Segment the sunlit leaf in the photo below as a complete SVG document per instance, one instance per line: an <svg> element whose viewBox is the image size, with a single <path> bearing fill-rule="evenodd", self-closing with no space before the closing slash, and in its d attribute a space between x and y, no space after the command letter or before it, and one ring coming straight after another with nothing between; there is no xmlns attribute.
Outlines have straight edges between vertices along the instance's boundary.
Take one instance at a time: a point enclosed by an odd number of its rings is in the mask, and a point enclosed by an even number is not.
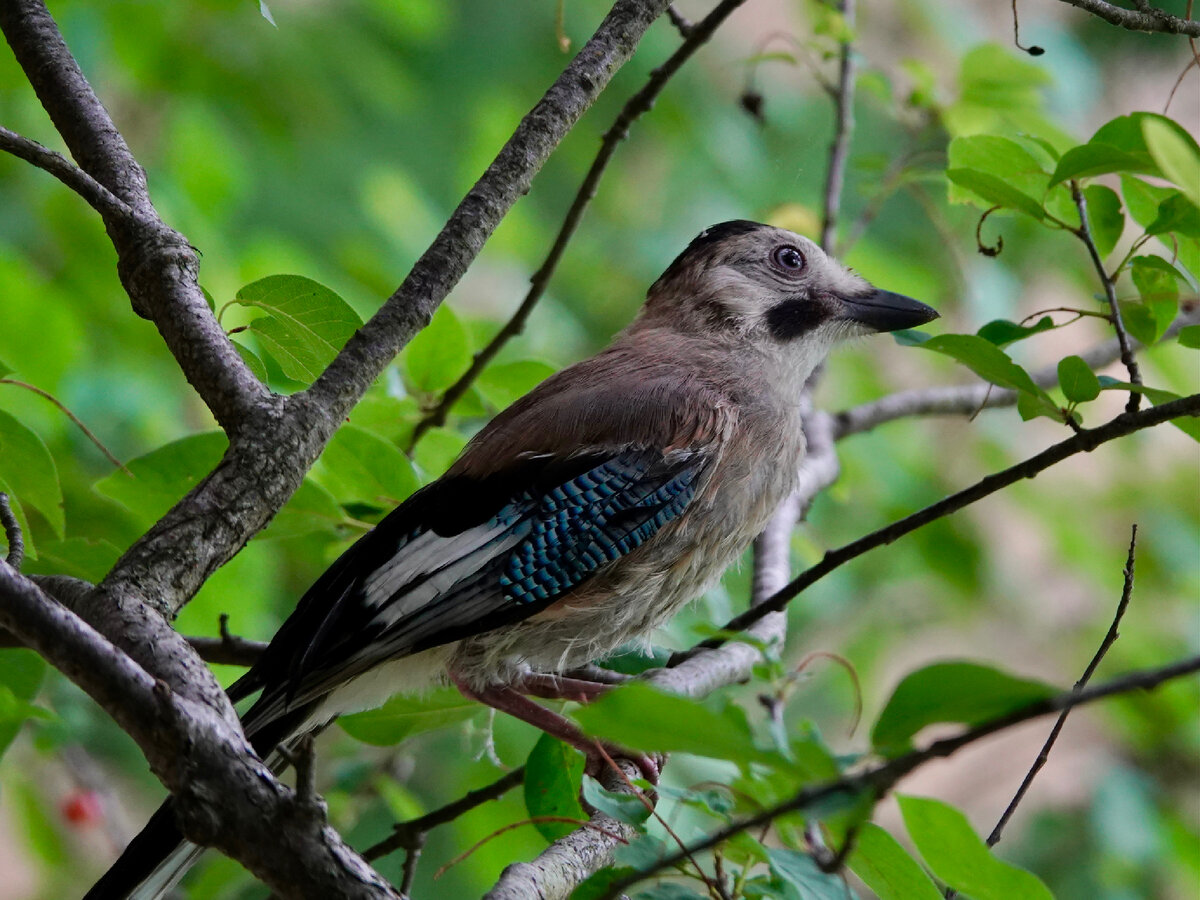
<svg viewBox="0 0 1200 900"><path fill-rule="evenodd" d="M1142 123L1142 131L1148 150L1166 179L1176 184L1194 207L1200 208L1200 149L1190 135L1176 124L1163 117L1147 117Z"/></svg>
<svg viewBox="0 0 1200 900"><path fill-rule="evenodd" d="M1173 188L1151 184L1141 179L1128 175L1120 175L1122 195L1130 215L1138 225L1146 228L1158 217L1160 204L1169 197L1178 196L1179 192Z"/></svg>
<svg viewBox="0 0 1200 900"><path fill-rule="evenodd" d="M1089 185L1084 191L1091 233L1099 254L1103 257L1112 252L1124 229L1124 217L1119 196L1109 187L1102 185Z"/></svg>
<svg viewBox="0 0 1200 900"><path fill-rule="evenodd" d="M949 886L968 895L975 900L1053 900L1052 894L1035 875L997 859L984 842L975 833L964 815L952 807L937 800L900 795L898 799L907 830L926 863L937 877Z"/></svg>
<svg viewBox="0 0 1200 900"><path fill-rule="evenodd" d="M1051 186L1071 179L1087 178L1114 172L1145 174L1162 177L1162 173L1146 145L1142 127L1147 119L1168 120L1150 113L1136 113L1116 118L1101 126L1087 143L1073 148L1064 153L1050 181Z"/></svg>
<svg viewBox="0 0 1200 900"><path fill-rule="evenodd" d="M848 867L882 900L942 900L942 894L922 868L887 831L872 823L864 823L859 829L854 847L847 861Z"/></svg>
<svg viewBox="0 0 1200 900"><path fill-rule="evenodd" d="M357 314L340 296L320 283L300 275L273 275L247 285L238 291L235 299L242 305L261 309L270 314L253 320L249 325L265 351L274 358L287 377L297 381L310 382L315 379L362 323Z"/></svg>
<svg viewBox="0 0 1200 900"><path fill-rule="evenodd" d="M1017 677L991 667L975 663L953 661L932 664L909 674L898 685L882 711L872 731L872 744L880 753L895 754L907 750L914 735L929 724L954 723L969 726L980 723L1055 695L1059 691L1045 683Z"/></svg>
<svg viewBox="0 0 1200 900"><path fill-rule="evenodd" d="M1188 325L1179 330L1178 337L1178 342L1183 346L1195 349L1200 349L1200 325Z"/></svg>
<svg viewBox="0 0 1200 900"><path fill-rule="evenodd" d="M1038 409L1049 415L1057 416L1058 410L1045 391L1036 385L1030 375L992 342L977 335L947 334L934 336L919 346L954 358L991 383L1027 394Z"/></svg>
<svg viewBox="0 0 1200 900"><path fill-rule="evenodd" d="M268 378L268 374L265 366L261 359L254 352L244 345L235 340L231 341L239 355L257 379L261 382L265 384Z"/></svg>
<svg viewBox="0 0 1200 900"><path fill-rule="evenodd" d="M585 760L580 752L547 734L542 734L527 758L523 785L525 806L531 818L544 817L564 817L585 821L588 817L579 802ZM549 842L569 833L579 827L563 822L534 822L535 827Z"/></svg>
<svg viewBox="0 0 1200 900"><path fill-rule="evenodd" d="M395 445L372 433L352 425L344 425L333 437L322 454L316 474L317 480L341 502L360 501L384 507L394 507L419 487L419 482L410 462Z"/></svg>
<svg viewBox="0 0 1200 900"><path fill-rule="evenodd" d="M25 720L32 715L42 715L31 704L42 684L47 670L47 663L35 651L23 648L0 649L0 692L4 692L4 698L0 703L0 756L4 753L15 738Z"/></svg>
<svg viewBox="0 0 1200 900"><path fill-rule="evenodd" d="M1131 276L1142 303L1151 313L1154 323L1154 329L1148 341L1139 335L1134 335L1145 343L1153 343L1168 327L1177 313L1179 289L1177 282L1179 276L1173 266L1163 258L1155 256L1137 256L1131 262Z"/></svg>
<svg viewBox="0 0 1200 900"><path fill-rule="evenodd" d="M1157 235L1171 233L1196 238L1200 237L1200 210L1188 199L1178 192L1174 192L1169 196L1165 197L1158 206L1156 215L1146 227L1147 234Z"/></svg>

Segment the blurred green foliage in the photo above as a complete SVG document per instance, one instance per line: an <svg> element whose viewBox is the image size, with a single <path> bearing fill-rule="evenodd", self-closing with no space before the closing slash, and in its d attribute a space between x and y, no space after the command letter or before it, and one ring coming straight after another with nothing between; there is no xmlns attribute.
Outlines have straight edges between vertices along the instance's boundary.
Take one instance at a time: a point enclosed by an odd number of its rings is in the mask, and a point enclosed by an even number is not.
<svg viewBox="0 0 1200 900"><path fill-rule="evenodd" d="M1081 242L1075 178L1132 335L1157 341L1200 275L1196 124L1138 111L1147 96L1159 109L1188 57L1185 43L1114 30L1081 14L1023 20L1049 52L1036 60L1018 55L983 5L910 0L860 10L861 71L842 229L847 261L875 283L931 302L946 318L922 354L877 338L831 360L818 403L835 410L899 389L984 378L1022 393L1021 407L957 419L897 422L841 443L842 479L819 499L794 542L796 566L1066 436L1065 416L1097 425L1124 404L1124 369L1097 379L1075 359L1111 332L1098 317L1043 312L1060 306L1101 313L1102 288ZM301 389L392 290L566 59L556 42L554 4L367 0L270 3L274 28L250 0L61 2L52 7L69 43L147 171L159 211L202 252L201 281L255 373L281 393ZM1077 678L1112 619L1130 522L1141 525L1134 602L1100 676L1200 652L1200 475L1189 436L1163 427L1070 462L834 572L792 604L789 649L754 684L696 704L619 694L580 715L600 732L673 750L662 807L684 839L848 766L871 742L844 734L854 716L855 691L838 667L791 670L812 650L835 651L853 666L881 749L910 740L917 724L974 721L984 707L964 707L964 682L929 664L959 665L990 714ZM178 619L184 633L215 635L223 612L237 634L266 640L315 576L387 509L442 471L481 422L558 368L601 346L634 315L646 287L697 230L728 217L760 218L815 232L832 116L811 68L825 69L846 24L817 2L741 11L678 77L622 148L525 333L511 341L439 426L412 445L413 426L516 307L621 100L679 43L661 22L498 230L456 292L356 409L295 497L267 530L207 583ZM26 570L98 580L136 536L213 466L225 443L150 325L132 314L115 275L115 256L93 212L44 173L0 155L0 489L15 495L30 554ZM1065 900L1192 897L1200 887L1200 724L1194 680L1078 714L1052 760L998 850L1042 882L988 855L992 887ZM321 785L334 823L359 848L382 839L392 823L438 806L530 759L535 787L482 806L431 834L413 896L478 896L510 861L532 857L559 825L506 830L433 882L435 867L509 822L576 809L581 770L528 727L439 693L421 702L403 697L323 737ZM0 651L0 747L17 734L0 767L5 856L21 858L32 898L78 894L162 795L133 744L75 688L22 651ZM849 865L881 898L934 892L920 866L975 897L992 896L954 866L979 850L1045 731L1004 751L1020 756L1010 782L985 770L997 757L973 756L928 789L969 813L911 796L879 819L917 855L870 825ZM722 849L746 897L844 896L803 854L800 820L790 817L765 845L745 834ZM1200 390L1194 329L1142 355L1150 402ZM0 123L63 149L10 55L0 52ZM746 566L673 623L660 642L683 648L745 604ZM235 863L213 856L187 882L194 898L266 896ZM566 33L578 46L607 8L593 0L566 6ZM640 867L671 842L652 822L620 862ZM104 822L72 822L63 804L93 790L104 797ZM17 382L51 393L126 464L118 470L57 407ZM869 810L860 804L820 811L834 838ZM784 726L766 721L759 693L782 697ZM639 896L700 896L682 882L664 882ZM1034 386L1028 371L1057 365L1059 388ZM585 781L588 802L619 804ZM379 863L398 882L402 853Z"/></svg>

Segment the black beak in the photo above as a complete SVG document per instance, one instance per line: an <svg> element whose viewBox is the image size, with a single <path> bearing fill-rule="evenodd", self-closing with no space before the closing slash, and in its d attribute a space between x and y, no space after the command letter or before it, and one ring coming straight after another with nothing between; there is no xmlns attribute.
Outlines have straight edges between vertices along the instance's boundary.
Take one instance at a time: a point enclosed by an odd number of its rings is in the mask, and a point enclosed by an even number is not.
<svg viewBox="0 0 1200 900"><path fill-rule="evenodd" d="M888 332L920 326L939 317L939 313L927 305L902 295L882 290L876 290L866 295L850 298L842 298L843 311L842 318L858 323L877 332Z"/></svg>

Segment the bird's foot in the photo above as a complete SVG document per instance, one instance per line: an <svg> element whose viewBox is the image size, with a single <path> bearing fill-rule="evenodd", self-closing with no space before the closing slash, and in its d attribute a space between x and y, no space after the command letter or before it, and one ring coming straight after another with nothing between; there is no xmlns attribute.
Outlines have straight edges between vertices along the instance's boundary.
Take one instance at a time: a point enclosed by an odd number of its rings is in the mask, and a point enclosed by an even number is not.
<svg viewBox="0 0 1200 900"><path fill-rule="evenodd" d="M606 742L589 741L589 746L580 747L586 755L585 773L597 779L606 771L611 771L618 766L617 760L628 760L636 766L644 778L653 785L658 785L662 767L666 759L665 754L654 754L633 750Z"/></svg>

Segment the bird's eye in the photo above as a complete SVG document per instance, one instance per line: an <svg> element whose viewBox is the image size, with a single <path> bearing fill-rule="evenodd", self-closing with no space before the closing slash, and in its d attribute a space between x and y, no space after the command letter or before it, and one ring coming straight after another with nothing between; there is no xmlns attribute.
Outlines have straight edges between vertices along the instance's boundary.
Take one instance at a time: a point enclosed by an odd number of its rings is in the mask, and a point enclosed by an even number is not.
<svg viewBox="0 0 1200 900"><path fill-rule="evenodd" d="M802 253L795 246L785 245L777 248L772 252L771 259L776 267L790 274L796 274L803 270L805 263L805 259Z"/></svg>

